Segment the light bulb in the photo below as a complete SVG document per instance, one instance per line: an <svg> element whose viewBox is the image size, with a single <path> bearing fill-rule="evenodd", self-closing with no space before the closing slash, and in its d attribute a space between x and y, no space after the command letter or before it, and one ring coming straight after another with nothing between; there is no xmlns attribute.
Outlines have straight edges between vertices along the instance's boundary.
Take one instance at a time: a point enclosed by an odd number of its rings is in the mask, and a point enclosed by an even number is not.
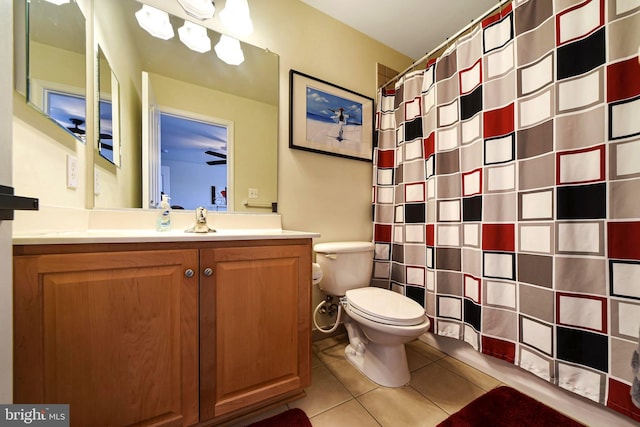
<svg viewBox="0 0 640 427"><path fill-rule="evenodd" d="M207 35L207 31L205 27L202 26L189 21L185 21L184 25L178 29L179 38L189 48L197 52L203 53L211 50L211 41Z"/></svg>
<svg viewBox="0 0 640 427"><path fill-rule="evenodd" d="M224 26L231 31L236 34L245 36L251 34L253 31L253 25L250 16L247 0L227 0L225 7L220 13L220 19Z"/></svg>
<svg viewBox="0 0 640 427"><path fill-rule="evenodd" d="M214 49L218 57L219 58L226 63L232 65L237 65L241 64L244 60L244 56L240 44L240 42L236 39L226 35L222 35L219 42L216 45Z"/></svg>
<svg viewBox="0 0 640 427"><path fill-rule="evenodd" d="M212 18L215 12L215 6L212 0L178 0L179 5L180 4L187 14L198 19L203 20Z"/></svg>
<svg viewBox="0 0 640 427"><path fill-rule="evenodd" d="M136 18L140 26L153 36L164 40L168 40L174 36L174 32L170 22L168 14L165 12L145 4L140 10L135 13Z"/></svg>

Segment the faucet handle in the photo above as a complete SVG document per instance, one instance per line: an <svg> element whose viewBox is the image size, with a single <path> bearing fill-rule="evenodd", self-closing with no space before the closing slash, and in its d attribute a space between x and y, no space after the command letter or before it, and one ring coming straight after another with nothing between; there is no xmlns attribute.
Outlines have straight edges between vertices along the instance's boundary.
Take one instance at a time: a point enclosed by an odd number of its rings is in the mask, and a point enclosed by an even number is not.
<svg viewBox="0 0 640 427"><path fill-rule="evenodd" d="M196 221L193 227L190 228L184 231L186 232L205 233L211 232L215 232L215 230L209 227L207 223L207 212L206 208L202 207L197 207L195 213L196 211Z"/></svg>
<svg viewBox="0 0 640 427"><path fill-rule="evenodd" d="M196 210L196 222L199 223L206 223L207 212L206 208L199 206Z"/></svg>

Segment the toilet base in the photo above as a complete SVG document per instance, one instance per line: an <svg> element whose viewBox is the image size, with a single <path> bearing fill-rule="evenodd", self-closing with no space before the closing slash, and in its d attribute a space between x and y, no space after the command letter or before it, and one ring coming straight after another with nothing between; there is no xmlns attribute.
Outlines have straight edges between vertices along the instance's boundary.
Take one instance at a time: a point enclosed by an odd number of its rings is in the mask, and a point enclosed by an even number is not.
<svg viewBox="0 0 640 427"><path fill-rule="evenodd" d="M383 345L371 342L357 349L350 344L345 347L345 356L349 362L372 381L382 386L389 387L400 387L406 385L410 380L410 373L404 344L394 345Z"/></svg>

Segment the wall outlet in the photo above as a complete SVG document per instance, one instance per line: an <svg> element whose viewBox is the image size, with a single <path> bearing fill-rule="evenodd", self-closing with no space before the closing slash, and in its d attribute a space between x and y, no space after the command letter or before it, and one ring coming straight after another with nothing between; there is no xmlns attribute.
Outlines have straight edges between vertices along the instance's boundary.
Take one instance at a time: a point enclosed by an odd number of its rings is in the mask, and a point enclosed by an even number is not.
<svg viewBox="0 0 640 427"><path fill-rule="evenodd" d="M76 157L71 155L67 155L67 188L72 189L76 189L78 185L78 163Z"/></svg>
<svg viewBox="0 0 640 427"><path fill-rule="evenodd" d="M248 191L248 198L252 199L256 199L259 197L258 194L258 189L256 188L249 188Z"/></svg>

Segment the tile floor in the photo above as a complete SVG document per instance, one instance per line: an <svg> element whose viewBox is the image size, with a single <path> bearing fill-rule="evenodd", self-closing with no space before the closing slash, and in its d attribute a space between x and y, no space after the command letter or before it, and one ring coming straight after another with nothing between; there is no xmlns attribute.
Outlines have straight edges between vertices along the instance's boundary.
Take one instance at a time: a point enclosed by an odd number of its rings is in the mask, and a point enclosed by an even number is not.
<svg viewBox="0 0 640 427"><path fill-rule="evenodd" d="M344 427L403 427L434 426L478 397L503 383L463 363L418 340L408 343L406 348L409 365L412 375L410 384L400 388L388 388L377 385L366 378L344 358L344 348L348 341L345 335L314 341L312 363L312 385L306 389L307 396L282 407L276 408L255 418L232 425L238 427L294 407L302 408L309 417L314 427Z"/></svg>

